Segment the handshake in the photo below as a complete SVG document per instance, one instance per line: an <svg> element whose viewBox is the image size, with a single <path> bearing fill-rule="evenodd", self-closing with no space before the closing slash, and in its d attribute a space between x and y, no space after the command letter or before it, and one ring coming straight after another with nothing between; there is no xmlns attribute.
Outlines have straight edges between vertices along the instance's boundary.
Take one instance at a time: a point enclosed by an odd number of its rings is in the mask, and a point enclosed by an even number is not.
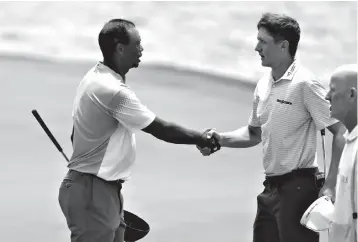
<svg viewBox="0 0 358 242"><path fill-rule="evenodd" d="M208 156L213 153L219 150L220 150L221 146L220 141L221 143L221 137L219 133L218 133L213 129L208 129L204 131L201 136L202 139L200 143L196 145L197 149L201 152L203 156Z"/></svg>

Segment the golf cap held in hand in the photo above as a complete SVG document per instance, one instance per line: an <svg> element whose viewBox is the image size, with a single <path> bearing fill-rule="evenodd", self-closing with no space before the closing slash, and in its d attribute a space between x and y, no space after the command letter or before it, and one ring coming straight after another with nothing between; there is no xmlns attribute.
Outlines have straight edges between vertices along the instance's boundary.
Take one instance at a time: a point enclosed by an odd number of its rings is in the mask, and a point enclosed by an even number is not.
<svg viewBox="0 0 358 242"><path fill-rule="evenodd" d="M124 210L124 220L126 224L126 227L124 235L124 241L129 242L134 242L144 237L149 233L150 229L149 224L141 218L138 216L128 211Z"/></svg>
<svg viewBox="0 0 358 242"><path fill-rule="evenodd" d="M308 209L306 210L301 219L301 224L311 230L318 232L322 231L327 230L329 229L332 221L332 217L334 209L334 206L331 200L328 196L322 196L312 203Z"/></svg>

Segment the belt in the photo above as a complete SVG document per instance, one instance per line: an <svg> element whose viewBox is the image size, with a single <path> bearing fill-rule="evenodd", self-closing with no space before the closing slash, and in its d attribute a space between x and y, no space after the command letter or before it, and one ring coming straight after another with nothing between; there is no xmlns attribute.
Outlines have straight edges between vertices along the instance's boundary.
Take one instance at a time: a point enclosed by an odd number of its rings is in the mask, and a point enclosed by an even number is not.
<svg viewBox="0 0 358 242"><path fill-rule="evenodd" d="M70 169L69 172L72 172L77 173L81 175L84 175L91 176L97 179L101 180L106 183L113 185L120 186L121 188L122 184L122 183L126 182L125 181L121 179L113 180L111 180L109 181L99 177L93 174L89 173L82 172L75 170Z"/></svg>
<svg viewBox="0 0 358 242"><path fill-rule="evenodd" d="M114 180L110 181L105 180L101 178L97 177L97 178L102 180L106 182L107 183L114 185L122 185L125 181L121 179Z"/></svg>
<svg viewBox="0 0 358 242"><path fill-rule="evenodd" d="M297 169L293 170L290 172L282 175L274 176L266 176L266 178L264 184L264 185L269 184L272 186L278 186L296 177L310 177L317 174L319 171L319 169L317 168L300 168L302 169Z"/></svg>

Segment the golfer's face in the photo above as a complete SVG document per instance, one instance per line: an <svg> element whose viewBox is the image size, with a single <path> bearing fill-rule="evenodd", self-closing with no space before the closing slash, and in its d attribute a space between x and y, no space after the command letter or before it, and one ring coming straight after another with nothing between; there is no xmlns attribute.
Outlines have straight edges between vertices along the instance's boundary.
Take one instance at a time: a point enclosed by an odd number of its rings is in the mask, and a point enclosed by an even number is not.
<svg viewBox="0 0 358 242"><path fill-rule="evenodd" d="M274 66L280 59L281 51L280 45L282 44L280 42L276 43L274 39L265 28L260 28L258 31L257 39L258 41L256 46L255 51L257 51L261 58L261 62L262 66L270 67Z"/></svg>
<svg viewBox="0 0 358 242"><path fill-rule="evenodd" d="M141 44L141 39L139 33L136 28L132 28L128 30L129 34L130 41L128 45L124 45L123 51L123 55L124 59L130 68L134 67L134 68L138 67L140 62L140 58L142 55L143 48Z"/></svg>

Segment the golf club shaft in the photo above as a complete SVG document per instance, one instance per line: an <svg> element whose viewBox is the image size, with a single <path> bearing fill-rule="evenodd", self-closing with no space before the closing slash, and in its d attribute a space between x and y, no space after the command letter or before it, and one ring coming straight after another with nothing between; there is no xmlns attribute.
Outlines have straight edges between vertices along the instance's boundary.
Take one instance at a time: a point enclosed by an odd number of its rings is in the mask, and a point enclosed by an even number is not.
<svg viewBox="0 0 358 242"><path fill-rule="evenodd" d="M41 126L47 135L51 140L58 150L63 156L66 160L66 161L70 161L69 160L63 151L62 148L57 141L50 131L45 123L42 119L38 112L35 109L31 111L33 115Z"/></svg>
<svg viewBox="0 0 358 242"><path fill-rule="evenodd" d="M63 151L61 151L61 153L66 160L67 161L69 161L68 157L67 157Z"/></svg>
<svg viewBox="0 0 358 242"><path fill-rule="evenodd" d="M326 168L326 158L325 143L325 129L322 129L321 131L322 147L323 155L324 169L324 173L325 179L327 174L326 171L327 173Z"/></svg>

